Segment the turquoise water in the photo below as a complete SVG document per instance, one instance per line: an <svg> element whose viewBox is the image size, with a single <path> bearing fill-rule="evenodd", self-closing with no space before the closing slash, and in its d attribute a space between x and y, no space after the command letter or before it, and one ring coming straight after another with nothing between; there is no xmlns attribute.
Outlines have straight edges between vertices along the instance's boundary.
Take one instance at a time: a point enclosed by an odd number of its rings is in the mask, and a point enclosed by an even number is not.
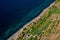
<svg viewBox="0 0 60 40"><path fill-rule="evenodd" d="M3 20L1 19L2 22L1 22L2 24L1 24L2 26L0 27L1 33L2 34L0 38L1 40L4 40L11 36L12 34L19 30L19 29L23 27L23 25L24 25L40 14L46 7L48 7L54 0L38 0L36 1L36 0L30 0L29 2L28 0L24 1L21 0L21 2L19 2L19 0L15 0L15 2L17 1L17 3L14 4L14 1L11 0L11 1L9 1L10 2L8 5L8 9L6 5L7 3L5 3L5 6L6 8L4 8L4 10L6 9L6 11L3 12L1 11L0 13L3 13L3 14L1 14L1 18L3 18ZM4 13L7 13L5 15L3 15ZM21 5L20 7L19 5ZM17 7L17 9L15 9ZM2 15L4 16L2 17ZM11 11L12 8L12 11ZM2 10L2 8L1 9ZM12 2L12 3L11 3ZM11 3L11 4L10 3ZM9 7L10 6L10 7ZM9 11L8 10L9 10Z"/></svg>

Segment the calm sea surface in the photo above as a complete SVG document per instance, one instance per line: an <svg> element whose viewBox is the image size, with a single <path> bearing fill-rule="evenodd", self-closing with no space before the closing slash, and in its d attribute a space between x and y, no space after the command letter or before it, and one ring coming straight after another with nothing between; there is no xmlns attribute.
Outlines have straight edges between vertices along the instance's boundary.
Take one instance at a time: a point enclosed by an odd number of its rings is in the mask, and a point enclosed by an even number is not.
<svg viewBox="0 0 60 40"><path fill-rule="evenodd" d="M0 40L4 40L11 36L11 35L17 31L21 28L23 28L21 27L27 23L40 14L43 10L44 9L49 6L53 1L54 3L54 0L0 0Z"/></svg>

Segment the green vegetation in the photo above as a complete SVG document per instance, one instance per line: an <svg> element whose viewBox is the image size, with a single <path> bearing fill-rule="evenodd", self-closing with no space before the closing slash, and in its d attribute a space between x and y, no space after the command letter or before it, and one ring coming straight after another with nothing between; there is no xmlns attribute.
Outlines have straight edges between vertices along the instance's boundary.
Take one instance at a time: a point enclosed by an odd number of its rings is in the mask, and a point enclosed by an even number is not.
<svg viewBox="0 0 60 40"><path fill-rule="evenodd" d="M53 23L52 26L47 30L49 31L45 33L51 33L51 31L55 28L56 28L57 23L56 25L57 20L53 21L50 20L49 18L50 18L52 14L59 14L60 13L60 9L57 9L57 7L53 5L53 6L49 8L49 10L48 14L44 16L43 14L43 16L35 25L30 28L29 29L29 30L25 28L23 30L22 34L26 34L27 35L28 34L33 35L31 37L27 36L30 37L26 39L26 36L24 36L20 38L16 39L18 40L37 40L37 38L35 38L40 35L41 38L43 33L44 35L45 30L48 28L51 23ZM33 36L37 35L38 36L34 37ZM45 14L46 14L46 13L45 12ZM53 20L53 19L52 18L52 20ZM23 39L23 38L24 38L25 39Z"/></svg>
<svg viewBox="0 0 60 40"><path fill-rule="evenodd" d="M51 14L58 13L60 12L59 8L58 10L56 6L52 6L50 12L51 10Z"/></svg>

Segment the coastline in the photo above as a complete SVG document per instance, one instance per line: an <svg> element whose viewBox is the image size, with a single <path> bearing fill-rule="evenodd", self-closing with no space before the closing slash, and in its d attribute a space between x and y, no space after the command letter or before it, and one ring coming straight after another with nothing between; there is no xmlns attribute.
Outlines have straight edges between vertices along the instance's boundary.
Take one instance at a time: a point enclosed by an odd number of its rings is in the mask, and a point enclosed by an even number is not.
<svg viewBox="0 0 60 40"><path fill-rule="evenodd" d="M49 5L51 6L49 6L42 11L41 14L40 14L36 17L26 24L20 29L10 37L6 40L12 40L12 38L15 40L17 39L19 34L23 31L23 29L29 25L31 25L29 24L40 18L45 12L45 11L49 10L47 9L49 8L53 5L55 4L55 0L54 2Z"/></svg>

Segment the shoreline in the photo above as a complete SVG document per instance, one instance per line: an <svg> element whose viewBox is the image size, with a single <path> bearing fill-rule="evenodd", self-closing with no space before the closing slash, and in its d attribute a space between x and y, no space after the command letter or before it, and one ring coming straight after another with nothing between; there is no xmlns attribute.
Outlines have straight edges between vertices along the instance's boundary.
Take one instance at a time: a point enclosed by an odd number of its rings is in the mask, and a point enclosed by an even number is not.
<svg viewBox="0 0 60 40"><path fill-rule="evenodd" d="M35 21L41 17L51 6L55 4L55 1L52 3L46 8L36 17L26 24L15 33L10 37L6 40L12 40L12 39L16 40L17 39L19 34L23 31L23 29L29 25L31 25L29 24Z"/></svg>

